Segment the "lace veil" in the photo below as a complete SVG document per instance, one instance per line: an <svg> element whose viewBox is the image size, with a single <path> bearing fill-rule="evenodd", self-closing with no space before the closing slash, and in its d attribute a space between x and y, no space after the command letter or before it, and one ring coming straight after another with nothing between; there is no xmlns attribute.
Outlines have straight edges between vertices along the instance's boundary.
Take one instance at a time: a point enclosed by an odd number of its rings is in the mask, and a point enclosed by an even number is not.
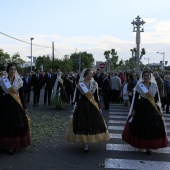
<svg viewBox="0 0 170 170"><path fill-rule="evenodd" d="M84 75L87 69L86 67L84 70L83 68L83 71L81 73L80 78L78 83L84 80L85 79ZM76 86L74 93L73 102L75 102L76 95L77 89L77 88ZM98 84L96 82L97 88L97 95L98 93ZM94 81L94 79L93 77L91 81ZM99 100L99 95L98 98Z"/></svg>
<svg viewBox="0 0 170 170"><path fill-rule="evenodd" d="M15 74L15 78L12 84L13 89L18 93L18 90L23 86L23 82L21 77L18 73L16 69ZM1 78L0 85L6 94L8 94L8 90L5 86L2 80ZM2 78L8 78L8 73L6 72L4 77Z"/></svg>
<svg viewBox="0 0 170 170"><path fill-rule="evenodd" d="M53 100L55 98L57 90L57 87L60 80L61 83L62 79L61 78L62 72L58 72L57 75L57 77L52 91L51 100Z"/></svg>

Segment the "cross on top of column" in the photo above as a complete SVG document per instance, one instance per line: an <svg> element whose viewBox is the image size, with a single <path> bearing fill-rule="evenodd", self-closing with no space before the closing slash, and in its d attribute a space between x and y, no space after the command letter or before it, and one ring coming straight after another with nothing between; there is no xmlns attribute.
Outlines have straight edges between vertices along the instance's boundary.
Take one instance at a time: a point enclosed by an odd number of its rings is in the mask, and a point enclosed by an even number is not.
<svg viewBox="0 0 170 170"><path fill-rule="evenodd" d="M141 22L140 18L141 19L138 15L136 19L135 17L136 21L134 21L134 20L130 23L137 26L145 24L146 23L142 20Z"/></svg>
<svg viewBox="0 0 170 170"><path fill-rule="evenodd" d="M138 15L136 19L135 17L136 21L134 21L134 20L130 23L133 24L133 28L134 26L133 31L134 32L144 32L144 31L143 27L140 31L141 26L140 28L140 25L144 26L142 25L146 23L142 20L141 19Z"/></svg>

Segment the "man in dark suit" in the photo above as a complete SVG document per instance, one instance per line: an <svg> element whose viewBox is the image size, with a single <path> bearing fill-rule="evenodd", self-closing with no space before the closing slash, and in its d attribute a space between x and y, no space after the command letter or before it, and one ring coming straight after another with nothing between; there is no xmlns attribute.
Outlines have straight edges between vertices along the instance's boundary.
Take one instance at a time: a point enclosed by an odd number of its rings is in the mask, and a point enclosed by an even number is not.
<svg viewBox="0 0 170 170"><path fill-rule="evenodd" d="M71 98L71 103L73 100L74 90L76 85L76 81L75 77L74 77L72 72L70 72L70 73L65 75L64 80L64 84L63 84L65 88L69 101L70 101L70 96Z"/></svg>
<svg viewBox="0 0 170 170"><path fill-rule="evenodd" d="M44 76L45 91L44 94L44 105L46 105L47 99L47 95L48 97L48 105L51 105L51 95L53 84L53 74L52 69L49 69L48 71Z"/></svg>
<svg viewBox="0 0 170 170"><path fill-rule="evenodd" d="M94 80L98 83L99 91L99 97L101 95L101 91L103 83L103 77L101 73L101 69L98 68L96 73L93 78L94 78Z"/></svg>
<svg viewBox="0 0 170 170"><path fill-rule="evenodd" d="M43 78L41 73L40 75L40 70L38 69L36 69L36 73L32 75L32 82L31 80L32 83L34 96L33 97L33 106L35 106L39 104L40 92L41 89L43 85Z"/></svg>
<svg viewBox="0 0 170 170"><path fill-rule="evenodd" d="M103 78L102 90L102 94L104 102L104 106L105 106L104 110L109 110L109 96L111 91L110 90L110 84L108 76L108 73L104 73L103 77L104 79Z"/></svg>
<svg viewBox="0 0 170 170"><path fill-rule="evenodd" d="M23 86L24 98L26 104L28 104L30 102L30 98L31 86L31 77L30 77L28 72L25 72L25 76L22 78L23 82Z"/></svg>

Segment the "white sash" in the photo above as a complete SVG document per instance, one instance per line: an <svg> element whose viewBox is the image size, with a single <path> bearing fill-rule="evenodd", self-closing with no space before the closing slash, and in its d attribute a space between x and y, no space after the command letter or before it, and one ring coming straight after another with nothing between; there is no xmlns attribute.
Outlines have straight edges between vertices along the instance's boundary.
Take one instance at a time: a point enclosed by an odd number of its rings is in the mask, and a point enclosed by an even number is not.
<svg viewBox="0 0 170 170"><path fill-rule="evenodd" d="M10 82L9 81L9 80L7 77L3 78L2 82L3 84L3 87L6 88L2 90L5 90L5 93L9 93L16 101L17 103L18 101L18 104L22 107L20 108L24 109L22 104L20 98L17 93L13 88Z"/></svg>
<svg viewBox="0 0 170 170"><path fill-rule="evenodd" d="M144 93L150 92L149 91L142 82L141 84L140 82L139 86Z"/></svg>
<svg viewBox="0 0 170 170"><path fill-rule="evenodd" d="M158 109L157 105L153 97L150 93L148 89L147 89L143 83L140 83L139 86L141 89L145 94L145 95L149 101L154 107L159 114L161 114L159 110Z"/></svg>
<svg viewBox="0 0 170 170"><path fill-rule="evenodd" d="M79 83L79 84L81 88L85 95L88 91L89 91L85 84L82 82Z"/></svg>
<svg viewBox="0 0 170 170"><path fill-rule="evenodd" d="M79 85L81 89L82 92L83 90L83 92L90 102L99 110L99 105L98 104L94 99L90 93L90 92L84 83L85 82L80 82Z"/></svg>
<svg viewBox="0 0 170 170"><path fill-rule="evenodd" d="M5 90L5 91L9 91L7 90L12 87L10 82L9 81L7 77L6 77L2 79L2 81L6 89Z"/></svg>

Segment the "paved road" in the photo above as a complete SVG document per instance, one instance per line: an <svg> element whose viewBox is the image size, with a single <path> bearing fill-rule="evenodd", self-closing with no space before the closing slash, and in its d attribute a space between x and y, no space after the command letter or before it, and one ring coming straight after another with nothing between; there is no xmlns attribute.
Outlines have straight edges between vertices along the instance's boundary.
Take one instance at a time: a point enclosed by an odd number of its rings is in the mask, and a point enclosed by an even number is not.
<svg viewBox="0 0 170 170"><path fill-rule="evenodd" d="M31 144L28 148L17 151L14 155L10 156L4 151L0 151L0 170L98 170L106 168L111 169L142 169L149 170L152 168L156 169L167 170L170 166L168 161L170 160L170 149L169 147L164 150L159 150L151 155L147 155L144 153L135 150L121 140L121 134L124 127L125 122L127 114L125 110L123 105L115 105L111 104L109 111L102 111L108 125L109 131L111 136L111 140L104 143L90 144L89 149L89 153L85 154L83 151L83 146L79 143L67 143L65 140L65 136L66 126L68 122L71 111L70 105L59 111L53 106L43 106L43 89L41 92L41 98L40 105L34 108L31 103L28 105L28 109L31 120L31 134L32 140ZM167 123L169 131L170 115L165 115L165 119ZM101 104L103 107L103 103L101 99Z"/></svg>

